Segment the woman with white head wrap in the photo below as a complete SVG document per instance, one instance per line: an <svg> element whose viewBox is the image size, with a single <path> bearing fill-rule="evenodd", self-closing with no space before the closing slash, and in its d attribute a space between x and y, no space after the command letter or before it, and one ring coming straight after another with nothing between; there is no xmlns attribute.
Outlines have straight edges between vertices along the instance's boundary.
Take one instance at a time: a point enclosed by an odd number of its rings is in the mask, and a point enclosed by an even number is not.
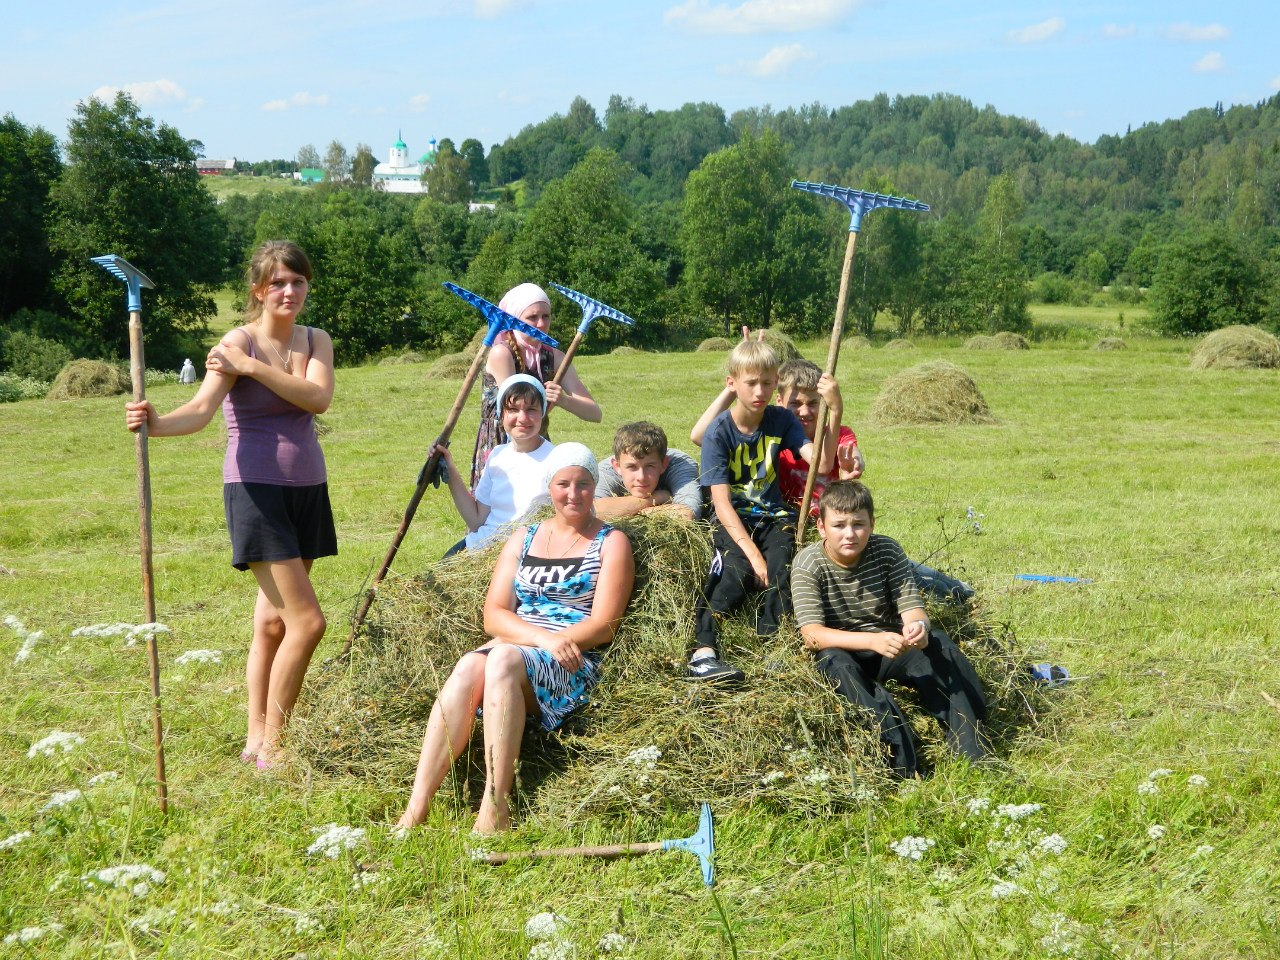
<svg viewBox="0 0 1280 960"><path fill-rule="evenodd" d="M545 386L548 413L558 407L585 421L601 422L602 412L571 363L560 385L550 383L563 358L563 353L515 331L509 331L500 336L488 353L482 381L480 423L473 455L470 485L474 490L490 451L506 440L496 402L497 386L514 373L527 373L538 378ZM509 290L498 303L499 308L545 333L549 330L551 318L549 295L537 284L525 282Z"/></svg>
<svg viewBox="0 0 1280 960"><path fill-rule="evenodd" d="M431 712L408 805L397 825L410 828L424 822L436 792L470 739L477 707L483 707L487 785L473 829L488 834L511 827L509 799L526 718L531 715L546 731L557 728L568 715L585 704L597 682L604 653L629 602L635 577L631 546L625 535L596 518L593 507L598 468L590 450L579 442L557 445L545 462L546 488L554 513L546 520L515 530L497 561L484 606L484 627L492 641L462 657L437 696Z"/></svg>

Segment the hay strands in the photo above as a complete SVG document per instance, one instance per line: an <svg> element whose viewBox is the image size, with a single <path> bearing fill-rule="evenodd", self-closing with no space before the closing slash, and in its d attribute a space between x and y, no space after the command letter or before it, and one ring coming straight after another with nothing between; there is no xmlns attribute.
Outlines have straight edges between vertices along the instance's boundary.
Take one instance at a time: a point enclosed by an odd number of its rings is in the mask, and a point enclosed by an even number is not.
<svg viewBox="0 0 1280 960"><path fill-rule="evenodd" d="M612 858L644 855L655 852L683 851L695 855L699 860L703 884L711 888L715 882L714 853L714 826L710 804L703 802L701 806L698 831L686 838L641 843L595 846L549 848L538 850L486 853L483 861L494 866L516 859L562 857L587 857Z"/></svg>
<svg viewBox="0 0 1280 960"><path fill-rule="evenodd" d="M863 216L873 210L883 208L918 211L929 211L929 204L904 198L821 183L806 182L792 180L792 188L835 199L845 204L851 215L848 239L842 268L836 313L824 373L835 376L848 301L848 294L857 237ZM809 512L808 507L816 483L817 469L824 443L827 421L827 409L825 401L820 401L812 454L797 526L797 545L803 545Z"/></svg>
<svg viewBox="0 0 1280 960"><path fill-rule="evenodd" d="M129 313L130 367L133 402L145 401L145 361L141 320L141 288L154 289L154 283L148 276L118 255L102 255L90 259L106 271L125 283L127 290L127 309ZM152 503L150 480L147 425L145 421L135 433L135 454L138 492L140 551L145 623L153 625L156 621L153 574L152 525L151 519ZM160 700L158 646L155 632L147 632L147 643L152 699L153 736L159 808L167 817L167 782Z"/></svg>
<svg viewBox="0 0 1280 960"><path fill-rule="evenodd" d="M560 385L581 342L592 322L598 317L603 316L628 326L634 326L636 321L605 303L557 283L550 283L551 287L580 306L582 310L582 318L575 334L564 354L562 361L551 382Z"/></svg>
<svg viewBox="0 0 1280 960"><path fill-rule="evenodd" d="M484 364L490 349L500 334L507 331L517 331L554 348L559 345L555 339L504 311L494 304L476 294L450 282L444 282L443 287L478 309L487 323L486 335L478 349L440 433L432 443L428 457L418 476L415 489L391 544L379 568L361 600L341 656L347 654L376 596L379 586L392 565L428 485L436 474L440 459L437 446L447 444L464 407L470 391Z"/></svg>

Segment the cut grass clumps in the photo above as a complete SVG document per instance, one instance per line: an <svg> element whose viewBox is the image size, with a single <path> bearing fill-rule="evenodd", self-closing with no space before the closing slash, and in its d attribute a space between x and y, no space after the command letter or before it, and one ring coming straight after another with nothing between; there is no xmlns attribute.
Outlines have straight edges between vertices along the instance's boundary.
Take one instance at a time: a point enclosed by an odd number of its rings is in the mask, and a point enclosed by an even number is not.
<svg viewBox="0 0 1280 960"><path fill-rule="evenodd" d="M632 540L637 576L634 597L606 660L602 680L589 705L552 734L526 731L519 772L519 802L524 817L550 824L582 823L582 817L600 814L655 815L667 810L687 810L706 799L719 811L758 804L793 815L848 808L871 799L889 782L877 736L820 676L794 629L786 628L766 642L754 636L752 610L724 621L726 657L748 673L742 688L722 689L690 682L682 675L696 601L711 554L706 526L657 515L617 522ZM357 777L394 793L393 807L407 796L432 701L460 655L483 644L482 608L497 549L441 562L424 575L384 584L366 634L356 640L349 660L312 672L291 726L291 745L312 775ZM1037 693L1005 639L968 622L952 626L989 687L994 707L992 730L998 741L1037 711ZM484 776L478 724L470 753L454 768L454 796L477 801ZM931 749L941 750L941 735L931 719L916 724Z"/></svg>
<svg viewBox="0 0 1280 960"><path fill-rule="evenodd" d="M734 342L724 337L710 337L701 341L696 348L694 352L721 352L731 350Z"/></svg>
<svg viewBox="0 0 1280 960"><path fill-rule="evenodd" d="M976 335L965 341L963 348L973 350L984 350L995 349L994 338L987 335Z"/></svg>
<svg viewBox="0 0 1280 960"><path fill-rule="evenodd" d="M872 348L872 343L870 339L864 336L856 335L844 339L841 344L842 350L863 350Z"/></svg>
<svg viewBox="0 0 1280 960"><path fill-rule="evenodd" d="M1123 350L1127 349L1127 344L1122 338L1116 337L1104 337L1093 345L1092 349L1102 351L1106 351Z"/></svg>
<svg viewBox="0 0 1280 960"><path fill-rule="evenodd" d="M131 388L128 376L117 366L100 360L79 359L66 364L57 375L47 395L50 400L69 400L85 398L113 396L128 392Z"/></svg>
<svg viewBox="0 0 1280 960"><path fill-rule="evenodd" d="M907 369L887 379L871 407L871 416L880 425L945 424L950 425L994 423L986 402L976 383L963 369L947 361L931 361Z"/></svg>
<svg viewBox="0 0 1280 960"><path fill-rule="evenodd" d="M900 338L896 338L885 343L883 349L888 350L902 350L915 349L914 343L907 339Z"/></svg>
<svg viewBox="0 0 1280 960"><path fill-rule="evenodd" d="M642 349L627 345L621 345L616 347L611 351L611 355L616 356L632 356L644 353Z"/></svg>
<svg viewBox="0 0 1280 960"><path fill-rule="evenodd" d="M1262 368L1271 369L1280 367L1280 339L1254 326L1234 325L1212 332L1202 339L1192 351L1190 364L1193 369L1233 369Z"/></svg>
<svg viewBox="0 0 1280 960"><path fill-rule="evenodd" d="M766 328L763 332L763 342L770 346L777 356L779 364L783 364L792 360L799 359L802 355L793 340L786 335L771 328ZM748 335L753 340L760 336L760 330L751 330Z"/></svg>
<svg viewBox="0 0 1280 960"><path fill-rule="evenodd" d="M423 354L417 351L410 350L400 354L387 356L378 361L380 366L390 366L423 363L426 358Z"/></svg>
<svg viewBox="0 0 1280 960"><path fill-rule="evenodd" d="M466 353L454 353L440 356L431 364L428 370L429 375L435 378L446 379L462 379L468 371L475 355Z"/></svg>
<svg viewBox="0 0 1280 960"><path fill-rule="evenodd" d="M1030 343L1023 335L1010 331L1002 331L991 336L993 349L1014 350L1023 350L1030 349Z"/></svg>

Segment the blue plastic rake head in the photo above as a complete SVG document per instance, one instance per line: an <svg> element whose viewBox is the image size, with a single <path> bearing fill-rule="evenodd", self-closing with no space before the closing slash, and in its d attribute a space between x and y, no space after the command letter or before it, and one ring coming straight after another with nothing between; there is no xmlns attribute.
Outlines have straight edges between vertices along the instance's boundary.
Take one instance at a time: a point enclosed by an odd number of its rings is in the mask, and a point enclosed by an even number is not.
<svg viewBox="0 0 1280 960"><path fill-rule="evenodd" d="M602 302L572 289L556 283L551 283L550 286L561 294L577 303L582 308L582 319L576 331L580 334L585 334L591 323L599 316L603 316L629 326L634 326L636 321L612 307Z"/></svg>
<svg viewBox="0 0 1280 960"><path fill-rule="evenodd" d="M488 328L484 341L485 347L491 347L501 333L507 330L517 331L554 348L558 347L558 341L545 333L504 311L496 305L474 293L450 282L446 282L442 285L452 293L469 303L480 311L484 317Z"/></svg>
<svg viewBox="0 0 1280 960"><path fill-rule="evenodd" d="M141 311L141 288L154 289L155 285L148 276L118 255L105 255L89 258L102 268L127 284L127 310L132 313Z"/></svg>
<svg viewBox="0 0 1280 960"><path fill-rule="evenodd" d="M712 814L709 804L704 802L701 806L701 811L698 830L688 838L661 841L663 852L678 850L694 854L699 858L703 881L706 886L713 886L715 882L714 857L714 830Z"/></svg>
<svg viewBox="0 0 1280 960"><path fill-rule="evenodd" d="M887 208L928 212L930 208L928 204L899 197L820 183L794 181L790 184L793 188L836 199L845 204L851 214L850 232L859 232L863 215L875 209L887 207Z"/></svg>

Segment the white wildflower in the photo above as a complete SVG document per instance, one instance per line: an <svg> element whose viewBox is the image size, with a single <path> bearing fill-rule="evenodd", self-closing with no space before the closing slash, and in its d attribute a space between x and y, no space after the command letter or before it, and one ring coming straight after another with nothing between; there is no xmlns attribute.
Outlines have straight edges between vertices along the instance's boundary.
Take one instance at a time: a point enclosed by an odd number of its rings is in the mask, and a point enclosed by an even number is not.
<svg viewBox="0 0 1280 960"><path fill-rule="evenodd" d="M205 649L195 649L186 652L174 658L174 664L180 666L191 664L220 664L222 660L222 654L221 650Z"/></svg>
<svg viewBox="0 0 1280 960"><path fill-rule="evenodd" d="M875 791L869 787L864 785L860 785L850 792L850 798L857 802L868 802L876 799Z"/></svg>
<svg viewBox="0 0 1280 960"><path fill-rule="evenodd" d="M1013 896L1021 892L1022 888L1012 881L998 881L990 888L990 896L994 899L1002 899Z"/></svg>
<svg viewBox="0 0 1280 960"><path fill-rule="evenodd" d="M786 775L785 772L776 770L765 774L761 779L762 786L768 786L780 780L784 779Z"/></svg>
<svg viewBox="0 0 1280 960"><path fill-rule="evenodd" d="M77 733L55 730L29 747L27 754L28 758L34 758L39 755L50 757L59 752L68 753L85 742L84 737Z"/></svg>
<svg viewBox="0 0 1280 960"><path fill-rule="evenodd" d="M1043 807L1038 803L1027 803L1023 804L1002 804L997 807L995 816L1006 818L1013 821L1019 821L1040 811Z"/></svg>
<svg viewBox="0 0 1280 960"><path fill-rule="evenodd" d="M914 836L909 835L890 844L890 848L900 857L914 861L919 861L927 851L935 845L935 841L931 838Z"/></svg>
<svg viewBox="0 0 1280 960"><path fill-rule="evenodd" d="M1160 824L1153 824L1148 827L1147 834L1150 839L1154 841L1158 841L1164 837L1167 831L1165 826Z"/></svg>
<svg viewBox="0 0 1280 960"><path fill-rule="evenodd" d="M119 622L111 624L97 624L74 629L71 633L72 638L85 636L103 638L128 634L135 629L133 624Z"/></svg>
<svg viewBox="0 0 1280 960"><path fill-rule="evenodd" d="M967 808L968 814L972 816L977 815L989 809L991 802L989 798L983 797L971 798L967 803Z"/></svg>
<svg viewBox="0 0 1280 960"><path fill-rule="evenodd" d="M89 882L127 891L135 897L145 897L150 891L151 887L164 882L167 874L146 864L128 864L104 868L83 875L82 879Z"/></svg>
<svg viewBox="0 0 1280 960"><path fill-rule="evenodd" d="M1150 780L1139 782L1136 789L1138 794L1149 796L1159 794L1159 787L1157 783Z"/></svg>
<svg viewBox="0 0 1280 960"><path fill-rule="evenodd" d="M61 932L65 928L60 924L54 923L43 926L26 927L6 935L3 939L3 943L7 945L14 944L24 945L38 940L43 937Z"/></svg>
<svg viewBox="0 0 1280 960"><path fill-rule="evenodd" d="M946 866L939 866L935 868L930 876L930 881L935 884L941 886L949 886L955 884L959 878L958 874L951 868Z"/></svg>
<svg viewBox="0 0 1280 960"><path fill-rule="evenodd" d="M3 620L4 625L17 632L25 629L23 623L15 616L11 614L6 614Z"/></svg>
<svg viewBox="0 0 1280 960"><path fill-rule="evenodd" d="M436 934L432 932L427 932L423 937L420 944L422 951L429 956L445 953L447 946L446 942Z"/></svg>
<svg viewBox="0 0 1280 960"><path fill-rule="evenodd" d="M812 771L804 777L805 783L812 785L823 785L827 783L831 780L831 773L825 769L817 769Z"/></svg>
<svg viewBox="0 0 1280 960"><path fill-rule="evenodd" d="M356 891L366 890L370 888L375 887L385 882L387 878L386 874L382 872L373 870L364 870L354 873L352 880L352 889Z"/></svg>
<svg viewBox="0 0 1280 960"><path fill-rule="evenodd" d="M1203 845L1199 845L1191 855L1192 858L1196 858L1213 853L1215 849L1212 845L1205 844Z"/></svg>
<svg viewBox="0 0 1280 960"><path fill-rule="evenodd" d="M36 645L44 636L44 631L28 631L22 621L11 615L7 615L4 619L4 624L10 628L22 641L21 646L13 661L15 665L23 662L30 657Z"/></svg>
<svg viewBox="0 0 1280 960"><path fill-rule="evenodd" d="M301 936L318 933L323 930L323 922L304 913L296 915L294 922L294 933Z"/></svg>
<svg viewBox="0 0 1280 960"><path fill-rule="evenodd" d="M1198 788L1203 788L1208 786L1209 782L1207 778L1199 774L1191 774L1186 781L1187 786Z"/></svg>
<svg viewBox="0 0 1280 960"><path fill-rule="evenodd" d="M490 850L481 844L466 847L466 852L469 859L474 862L485 862L490 854Z"/></svg>
<svg viewBox="0 0 1280 960"><path fill-rule="evenodd" d="M359 828L331 823L322 827L312 828L314 833L319 834L314 842L306 850L307 856L320 855L334 859L364 842L366 830Z"/></svg>
<svg viewBox="0 0 1280 960"><path fill-rule="evenodd" d="M565 940L549 940L533 944L527 956L529 960L574 960L577 952L573 942Z"/></svg>
<svg viewBox="0 0 1280 960"><path fill-rule="evenodd" d="M656 769L657 761L662 757L662 751L654 744L632 750L624 759L624 762L637 766L643 769L652 770Z"/></svg>
<svg viewBox="0 0 1280 960"><path fill-rule="evenodd" d="M240 909L239 904L232 900L220 900L206 908L205 912L210 915L222 917L233 915Z"/></svg>
<svg viewBox="0 0 1280 960"><path fill-rule="evenodd" d="M114 771L105 771L92 777L87 781L87 785L91 786L99 786L106 783L117 780L119 776L118 772Z"/></svg>
<svg viewBox="0 0 1280 960"><path fill-rule="evenodd" d="M18 845L31 837L32 833L29 831L21 831L10 836L0 841L0 850L4 850L9 849Z"/></svg>
<svg viewBox="0 0 1280 960"><path fill-rule="evenodd" d="M527 920L524 929L525 934L529 939L537 941L546 941L559 938L564 927L568 925L569 920L552 912L543 912L534 915Z"/></svg>
<svg viewBox="0 0 1280 960"><path fill-rule="evenodd" d="M603 953L619 953L626 950L630 942L627 937L618 932L610 932L601 937L597 944L597 951Z"/></svg>
<svg viewBox="0 0 1280 960"><path fill-rule="evenodd" d="M1148 781L1154 781L1171 775L1173 771L1167 768L1158 768L1151 771L1148 775Z"/></svg>
<svg viewBox="0 0 1280 960"><path fill-rule="evenodd" d="M173 908L155 908L132 920L129 924L130 928L144 934L156 933L172 927L177 917L177 911Z"/></svg>
<svg viewBox="0 0 1280 960"><path fill-rule="evenodd" d="M1059 855L1064 852L1068 845L1067 841L1058 832L1041 838L1036 846L1038 852Z"/></svg>
<svg viewBox="0 0 1280 960"><path fill-rule="evenodd" d="M74 788L66 791L54 792L44 806L40 810L41 813L52 811L74 803L82 797L82 791Z"/></svg>
<svg viewBox="0 0 1280 960"><path fill-rule="evenodd" d="M1054 913L1047 916L1036 916L1032 921L1034 925L1046 931L1039 941L1040 946L1049 957L1074 957L1078 955L1086 937L1087 930L1083 925L1061 913Z"/></svg>

